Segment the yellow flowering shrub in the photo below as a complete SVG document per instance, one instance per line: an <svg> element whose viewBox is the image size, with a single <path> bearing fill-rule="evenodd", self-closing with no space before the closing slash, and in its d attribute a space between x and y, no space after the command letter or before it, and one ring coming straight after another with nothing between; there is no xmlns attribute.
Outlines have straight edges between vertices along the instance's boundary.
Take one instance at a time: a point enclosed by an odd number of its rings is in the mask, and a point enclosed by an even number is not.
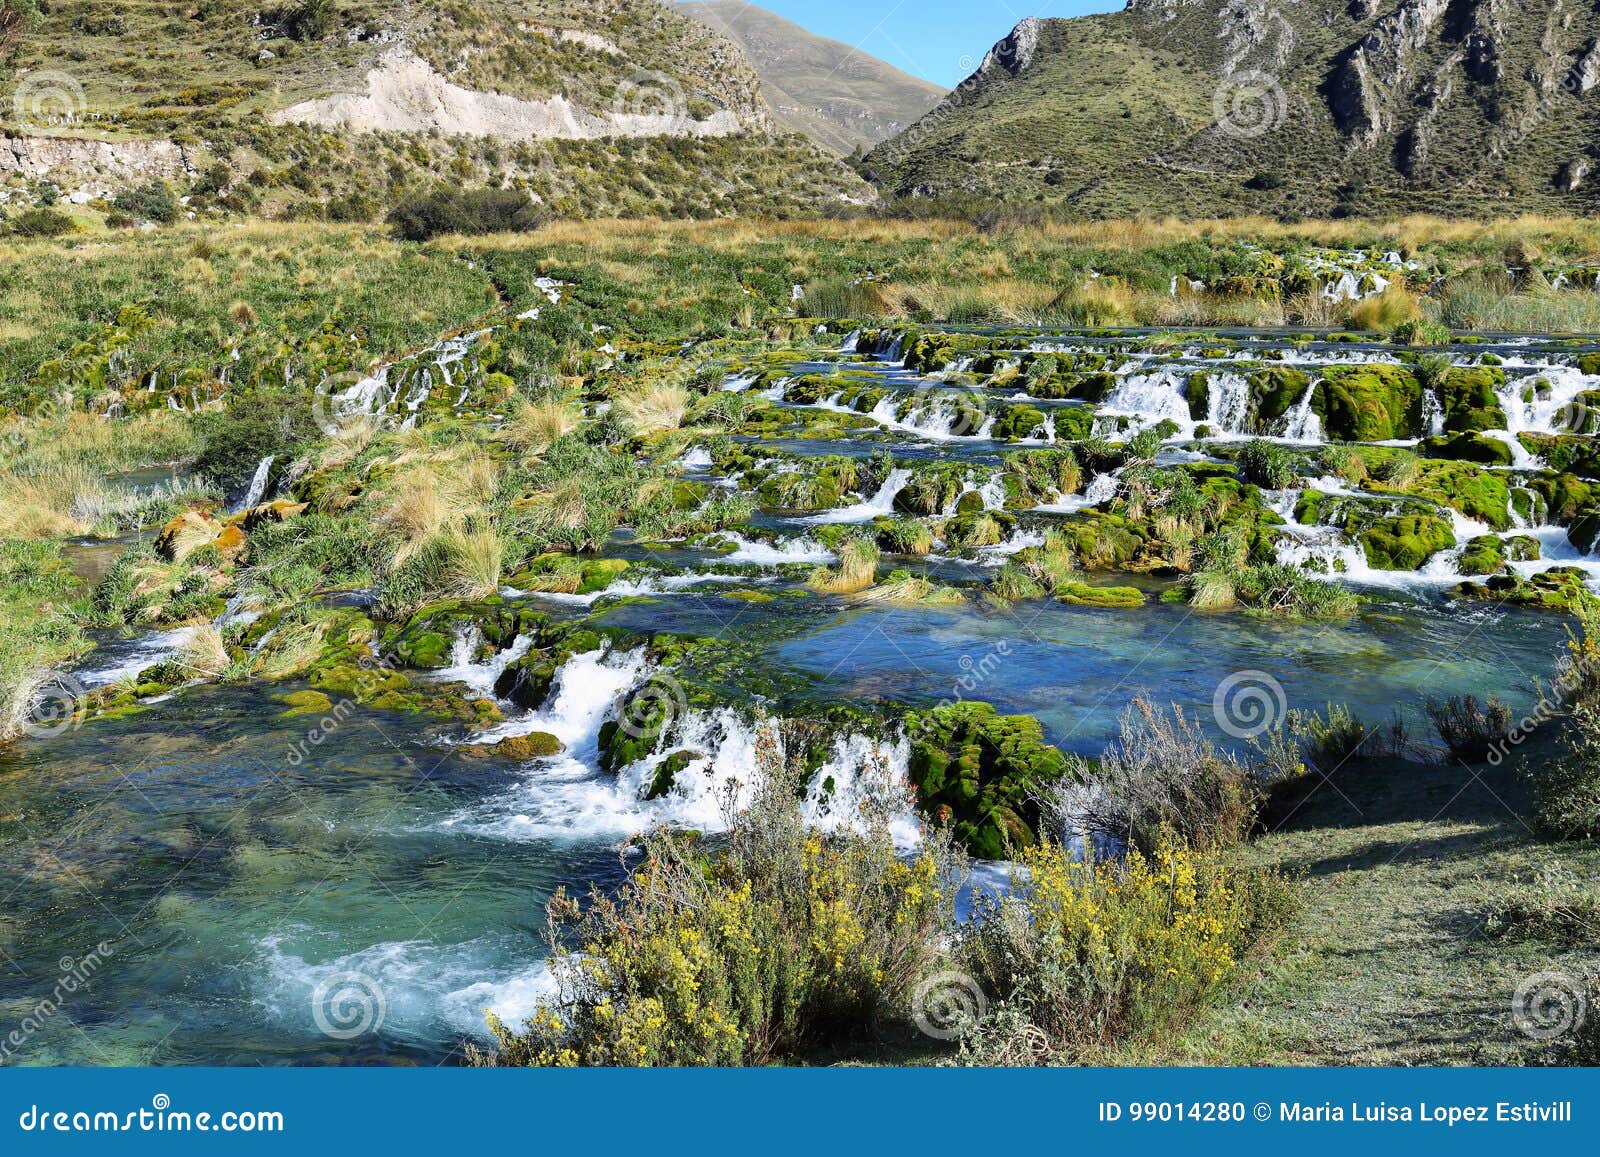
<svg viewBox="0 0 1600 1157"><path fill-rule="evenodd" d="M1283 907L1286 888L1278 876L1247 868L1232 851L1196 851L1168 834L1148 857L1133 849L1123 860L1080 862L1059 844L1030 849L1024 857L1025 876L1008 899L984 899L963 945L974 977L997 998L1026 1005L1030 1018L1059 1048L1108 1041L1163 1024L1204 996L1228 975L1246 948Z"/></svg>
<svg viewBox="0 0 1600 1157"><path fill-rule="evenodd" d="M821 835L804 828L794 795L779 792L737 820L725 846L708 856L691 836L660 831L648 838L644 862L615 897L593 895L585 911L560 893L549 906L559 992L518 1030L491 1019L497 1051L473 1058L481 1063L524 1065L755 1065L870 1036L887 1023L906 1021L916 981L935 968L953 929L954 871L940 842L908 859L898 856L885 826Z"/></svg>

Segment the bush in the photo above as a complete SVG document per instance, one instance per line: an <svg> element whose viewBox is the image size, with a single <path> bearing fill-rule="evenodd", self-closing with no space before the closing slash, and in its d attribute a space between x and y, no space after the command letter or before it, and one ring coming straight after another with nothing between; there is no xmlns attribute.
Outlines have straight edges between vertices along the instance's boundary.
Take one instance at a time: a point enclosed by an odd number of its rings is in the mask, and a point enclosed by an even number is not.
<svg viewBox="0 0 1600 1157"><path fill-rule="evenodd" d="M1540 827L1552 836L1562 839L1593 838L1600 835L1600 708L1583 703L1574 709L1563 735L1564 754L1547 764L1536 768L1531 773L1535 795L1535 817Z"/></svg>
<svg viewBox="0 0 1600 1157"><path fill-rule="evenodd" d="M1249 832L1263 796L1251 772L1231 756L1218 751L1202 731L1175 706L1169 716L1143 698L1136 699L1121 719L1119 735L1093 766L1071 755L1068 771L1046 794L1042 803L1049 821L1064 838L1096 837L1155 856L1163 840L1178 838L1187 846L1206 848L1234 846Z"/></svg>
<svg viewBox="0 0 1600 1157"><path fill-rule="evenodd" d="M155 180L142 185L118 192L112 202L113 207L121 213L131 217L161 224L170 224L177 220L180 206L164 182Z"/></svg>
<svg viewBox="0 0 1600 1157"><path fill-rule="evenodd" d="M1239 451L1238 464L1245 481L1268 490L1282 490L1291 487L1297 478L1294 457L1281 446L1258 438L1248 443Z"/></svg>
<svg viewBox="0 0 1600 1157"><path fill-rule="evenodd" d="M9 231L15 236L31 238L44 238L62 236L76 231L77 225L70 216L48 208L34 208L22 212L9 221Z"/></svg>
<svg viewBox="0 0 1600 1157"><path fill-rule="evenodd" d="M1473 695L1451 697L1441 701L1429 697L1425 704L1425 710L1437 733L1455 759L1470 763L1483 762L1490 757L1491 752L1506 750L1512 722L1511 710L1500 700L1493 695L1481 706Z"/></svg>
<svg viewBox="0 0 1600 1157"><path fill-rule="evenodd" d="M453 233L474 235L498 232L524 232L537 229L545 220L525 193L509 190L480 189L475 190L440 189L433 192L408 198L391 210L386 220L402 240L425 241L441 235Z"/></svg>
<svg viewBox="0 0 1600 1157"><path fill-rule="evenodd" d="M936 969L954 925L953 898L960 860L936 841L908 860L898 856L884 816L869 816L862 829L820 834L806 829L798 792L802 774L768 753L768 769L748 810L731 815L726 850L712 858L690 834L658 832L646 838L643 863L613 899L594 892L585 912L562 892L548 906L558 996L540 1004L519 1032L491 1017L495 1053L472 1052L473 1063L507 1065L756 1065L879 1035L885 1027L909 1022L910 1001L920 979Z"/></svg>
<svg viewBox="0 0 1600 1157"><path fill-rule="evenodd" d="M1245 866L1234 851L1195 852L1168 832L1158 839L1150 856L1133 850L1125 861L1084 862L1056 844L1027 851L1014 892L1006 898L978 897L975 918L960 946L960 960L980 986L1001 1001L995 1013L963 1042L971 1061L985 1064L1025 1052L1073 1061L1093 1048L1170 1027L1225 979L1251 944L1286 919L1294 893L1281 875ZM1043 1047L1014 1047L1019 1034L1028 1033Z"/></svg>

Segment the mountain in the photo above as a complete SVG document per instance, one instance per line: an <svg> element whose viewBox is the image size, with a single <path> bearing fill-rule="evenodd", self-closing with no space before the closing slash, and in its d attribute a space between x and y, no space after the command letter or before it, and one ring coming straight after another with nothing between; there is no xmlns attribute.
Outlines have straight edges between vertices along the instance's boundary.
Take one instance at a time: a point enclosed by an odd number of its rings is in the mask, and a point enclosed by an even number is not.
<svg viewBox="0 0 1600 1157"><path fill-rule="evenodd" d="M518 186L567 215L723 215L758 212L790 214L870 200L873 193L847 167L773 121L756 72L737 45L656 0L482 0L470 5L437 0L292 0L287 7L264 9L252 0L204 0L188 8L134 0L70 0L43 6L43 18L21 43L3 99L7 118L0 140L0 172L88 182L94 190L142 175L199 175L227 208L278 215L363 214L437 181Z"/></svg>
<svg viewBox="0 0 1600 1157"><path fill-rule="evenodd" d="M1586 211L1595 207L1600 110L1600 10L1565 0L1134 0L1123 12L1070 19L1026 20L988 54L978 71L926 117L870 154L867 171L887 194L1053 206L1064 215L1097 218L1146 214L1188 216L1269 213L1287 217L1428 211L1462 214L1517 211Z"/></svg>
<svg viewBox="0 0 1600 1157"><path fill-rule="evenodd" d="M694 0L676 6L741 46L761 77L768 102L779 122L816 140L838 154L850 154L858 147L867 149L917 121L947 94L944 88L900 71L887 63L839 41L823 38L773 13L738 0Z"/></svg>

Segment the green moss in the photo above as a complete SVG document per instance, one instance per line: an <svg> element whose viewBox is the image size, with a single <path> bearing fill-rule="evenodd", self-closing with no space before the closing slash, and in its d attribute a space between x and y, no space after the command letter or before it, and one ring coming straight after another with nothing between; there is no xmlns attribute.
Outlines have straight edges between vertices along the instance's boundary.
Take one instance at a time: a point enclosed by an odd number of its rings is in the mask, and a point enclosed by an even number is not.
<svg viewBox="0 0 1600 1157"><path fill-rule="evenodd" d="M314 690L299 690L278 696L279 701L286 705L286 710L281 713L281 717L288 718L309 715L324 715L333 709L333 702L325 693Z"/></svg>
<svg viewBox="0 0 1600 1157"><path fill-rule="evenodd" d="M499 755L522 762L558 755L565 750L565 745L555 736L545 732L535 731L526 735L506 737L495 745L494 751Z"/></svg>
<svg viewBox="0 0 1600 1157"><path fill-rule="evenodd" d="M1082 583L1073 582L1057 587L1055 594L1062 603L1111 609L1131 609L1144 606L1146 596L1139 589L1131 587L1097 587Z"/></svg>
<svg viewBox="0 0 1600 1157"><path fill-rule="evenodd" d="M1420 443L1419 450L1429 458L1460 460L1490 465L1509 466L1513 459L1512 450L1505 442L1478 434L1463 433L1452 436L1429 438Z"/></svg>
<svg viewBox="0 0 1600 1157"><path fill-rule="evenodd" d="M1455 547L1456 541L1451 525L1443 519L1432 515L1408 514L1380 520L1369 525L1358 535L1369 564L1376 569L1393 570L1415 570L1420 568L1437 552Z"/></svg>
<svg viewBox="0 0 1600 1157"><path fill-rule="evenodd" d="M1329 366L1324 372L1324 379L1313 398L1313 408L1321 419L1326 438L1333 441L1374 442L1415 437L1421 431L1422 389L1414 374L1406 367L1377 364L1356 366Z"/></svg>
<svg viewBox="0 0 1600 1157"><path fill-rule="evenodd" d="M913 741L909 775L917 790L919 806L937 822L947 824L974 856L999 860L1037 843L1039 818L1037 796L1039 789L1067 775L1068 765L1060 751L1044 742L1041 724L1031 716L1000 716L991 705L980 703L959 703L911 715L906 722Z"/></svg>

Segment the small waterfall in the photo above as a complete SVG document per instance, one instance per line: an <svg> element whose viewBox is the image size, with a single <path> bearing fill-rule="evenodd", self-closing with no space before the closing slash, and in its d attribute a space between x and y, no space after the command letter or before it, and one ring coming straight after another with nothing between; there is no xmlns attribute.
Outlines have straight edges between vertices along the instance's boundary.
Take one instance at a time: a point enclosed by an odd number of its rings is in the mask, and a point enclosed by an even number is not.
<svg viewBox="0 0 1600 1157"><path fill-rule="evenodd" d="M477 736L480 743L543 730L565 743L564 753L528 763L524 780L507 791L457 811L438 825L445 829L510 840L575 839L635 834L662 823L713 833L725 829L725 806L747 806L769 753L786 759L788 746L782 721L734 708L676 710L657 738L650 754L610 776L600 769L598 739L602 724L615 717L630 693L650 679L642 649L622 656L598 651L572 657L560 671L544 708ZM877 737L851 733L835 738L830 757L814 774L803 804L807 819L826 830L856 824L868 809L889 817L897 844L913 848L921 839L908 785L909 745L903 736ZM689 758L674 774L669 791L651 800L662 764L681 752Z"/></svg>
<svg viewBox="0 0 1600 1157"><path fill-rule="evenodd" d="M1003 510L1006 504L1007 494L1001 475L996 473L978 490L984 502L984 510Z"/></svg>
<svg viewBox="0 0 1600 1157"><path fill-rule="evenodd" d="M1231 373L1213 374L1209 380L1209 406L1207 420L1215 432L1239 435L1248 433L1251 411L1252 391L1248 381L1239 375ZM1184 409L1187 416L1188 407L1185 401Z"/></svg>
<svg viewBox="0 0 1600 1157"><path fill-rule="evenodd" d="M1171 421L1179 427L1180 435L1193 436L1194 424L1185 395L1188 374L1169 367L1149 373L1132 374L1122 380L1110 394L1096 414L1096 433L1114 434L1118 418L1133 419L1137 431L1152 427L1164 421ZM1113 419L1107 424L1104 419Z"/></svg>
<svg viewBox="0 0 1600 1157"><path fill-rule="evenodd" d="M1422 401L1423 408L1422 421L1427 438L1444 436L1446 419L1444 407L1436 389L1424 389Z"/></svg>
<svg viewBox="0 0 1600 1157"><path fill-rule="evenodd" d="M1073 513L1109 502L1115 498L1120 487L1122 470L1095 475L1082 495L1058 497L1058 501L1052 504L1041 505L1034 508L1034 513Z"/></svg>
<svg viewBox="0 0 1600 1157"><path fill-rule="evenodd" d="M858 328L846 336L839 350L844 353L853 353L857 352L861 331Z"/></svg>
<svg viewBox="0 0 1600 1157"><path fill-rule="evenodd" d="M857 523L867 522L892 512L895 498L910 482L913 473L908 469L894 468L878 490L870 499L852 506L824 512L806 519L807 523L815 525Z"/></svg>
<svg viewBox="0 0 1600 1157"><path fill-rule="evenodd" d="M459 631L453 642L450 666L435 673L435 677L441 681L462 683L488 697L493 697L495 685L503 672L513 663L522 658L530 651L533 641L531 636L518 636L509 647L480 662L476 658L485 644L481 629L475 624L470 624Z"/></svg>
<svg viewBox="0 0 1600 1157"><path fill-rule="evenodd" d="M838 560L832 551L810 538L791 538L775 544L761 540L753 540L733 532L722 532L718 537L735 545L734 552L719 556L722 561L769 565L816 563L830 563Z"/></svg>
<svg viewBox="0 0 1600 1157"><path fill-rule="evenodd" d="M1323 431L1320 417L1313 411L1313 400L1319 382L1313 382L1307 389L1305 393L1288 414L1284 437L1290 442L1320 444L1323 440Z"/></svg>
<svg viewBox="0 0 1600 1157"><path fill-rule="evenodd" d="M260 460L241 504L236 508L235 512L251 510L260 505L265 498L273 464L276 460L276 455L269 455Z"/></svg>

